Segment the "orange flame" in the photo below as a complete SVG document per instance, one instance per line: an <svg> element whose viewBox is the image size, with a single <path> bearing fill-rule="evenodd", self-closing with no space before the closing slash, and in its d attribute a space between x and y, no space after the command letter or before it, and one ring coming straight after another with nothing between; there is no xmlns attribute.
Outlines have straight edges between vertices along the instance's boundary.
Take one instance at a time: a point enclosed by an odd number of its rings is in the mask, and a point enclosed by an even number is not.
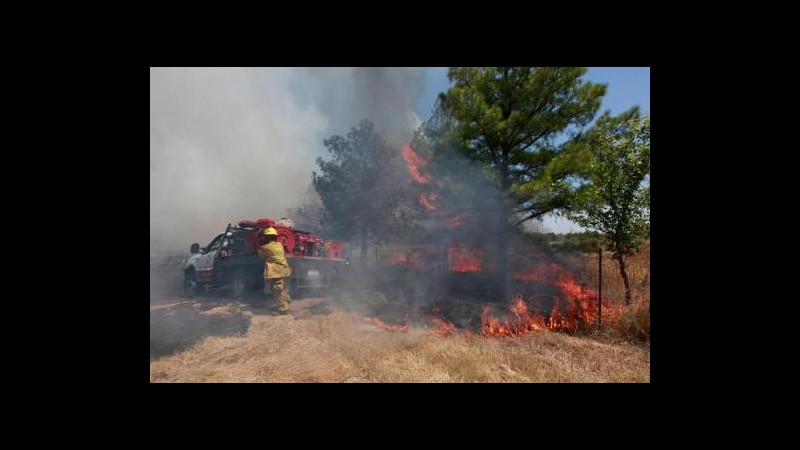
<svg viewBox="0 0 800 450"><path fill-rule="evenodd" d="M455 333L455 325L451 322L444 319L435 316L432 320L435 328L433 332L442 336L446 336Z"/></svg>
<svg viewBox="0 0 800 450"><path fill-rule="evenodd" d="M597 324L597 296L595 292L578 283L570 271L556 264L540 264L529 272L518 272L513 277L518 280L542 281L558 287L562 295L555 296L550 315L531 311L522 293L516 294L509 305L505 308L506 312L501 318L491 314L492 306L482 306L480 337L514 337L540 330L565 331L576 331L580 326ZM429 320L434 333L446 336L456 332L455 324L441 317L439 307L434 307L433 312L435 316ZM603 305L602 309L603 323L612 323L621 319L622 309L621 305ZM451 251L464 253L465 249L451 245ZM465 334L472 337L472 332L466 328Z"/></svg>
<svg viewBox="0 0 800 450"><path fill-rule="evenodd" d="M422 264L422 259L420 254L416 253L399 253L388 260L388 263L392 265L403 265L416 267L420 267Z"/></svg>
<svg viewBox="0 0 800 450"><path fill-rule="evenodd" d="M424 174L419 171L429 165L429 162L411 149L410 143L406 143L402 149L402 155L410 174L415 181L421 184L427 184L434 180L432 176L428 174ZM418 201L428 211L432 211L436 210L434 203L438 195L434 192L428 194L420 193L418 197Z"/></svg>
<svg viewBox="0 0 800 450"><path fill-rule="evenodd" d="M482 270L481 264L478 255L477 249L468 249L464 247L453 244L450 244L449 251L449 270L456 272L478 272Z"/></svg>
<svg viewBox="0 0 800 450"><path fill-rule="evenodd" d="M428 161L413 151L410 146L410 143L406 143L402 150L402 156L412 177L420 184L427 184L433 179L429 174L420 174L420 168L424 168L428 165Z"/></svg>
<svg viewBox="0 0 800 450"><path fill-rule="evenodd" d="M556 298L548 321L548 327L552 330L574 330L583 325L593 325L597 323L598 317L598 296L596 291L588 288L576 280L574 274L565 268L554 263L549 264L539 264L530 271L518 271L513 275L514 280L529 281L537 281L547 283L557 287L562 295L562 299ZM610 323L621 318L621 310L619 305L613 305L603 304L602 309L603 321ZM564 303L568 306L565 312L561 310Z"/></svg>
<svg viewBox="0 0 800 450"><path fill-rule="evenodd" d="M558 313L558 301L554 306L554 310L551 314L551 329L553 321L563 325L556 325L560 328L577 327L579 321L588 324L597 322L597 294L595 290L588 289L576 280L574 275L567 269L554 263L549 264L539 264L531 272L518 271L512 276L515 280L547 282L559 288L564 298L572 304L565 314Z"/></svg>
<svg viewBox="0 0 800 450"><path fill-rule="evenodd" d="M425 207L427 211L432 211L436 209L436 208L431 202L436 200L436 194L434 193L429 194L428 199L423 193L419 193L419 203Z"/></svg>
<svg viewBox="0 0 800 450"><path fill-rule="evenodd" d="M490 306L484 306L481 319L481 336L517 336L546 328L546 323L545 319L541 314L529 312L526 304L523 298L522 294L517 294L513 299L509 308L513 316L501 321L493 316L489 315Z"/></svg>
<svg viewBox="0 0 800 450"><path fill-rule="evenodd" d="M446 336L455 333L455 325L451 322L445 319L440 316L440 307L434 307L433 310L434 317L430 319L431 324L434 329L433 332L442 336Z"/></svg>
<svg viewBox="0 0 800 450"><path fill-rule="evenodd" d="M367 317L354 312L349 315L359 320L377 327L384 330L394 332L408 332L410 327L410 323L407 317L404 323L400 325L390 325L385 323L379 319L374 317Z"/></svg>
<svg viewBox="0 0 800 450"><path fill-rule="evenodd" d="M458 215L452 217L448 219L447 227L449 228L453 228L460 227L463 223L463 215Z"/></svg>

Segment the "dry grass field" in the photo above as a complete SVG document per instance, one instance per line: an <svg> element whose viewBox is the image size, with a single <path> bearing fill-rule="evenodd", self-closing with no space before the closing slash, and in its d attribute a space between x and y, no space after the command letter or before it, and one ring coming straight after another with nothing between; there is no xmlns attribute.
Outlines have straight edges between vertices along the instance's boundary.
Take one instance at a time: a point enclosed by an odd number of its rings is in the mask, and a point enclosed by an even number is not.
<svg viewBox="0 0 800 450"><path fill-rule="evenodd" d="M650 346L625 343L604 343L599 340L543 330L515 338L489 338L461 333L442 337L425 328L412 327L406 332L385 331L348 312L330 306L324 299L312 298L295 301L293 315L274 315L273 305L254 307L234 302L185 302L178 305L151 308L151 347L150 382L650 382Z"/></svg>
<svg viewBox="0 0 800 450"><path fill-rule="evenodd" d="M604 254L604 302L616 316L604 317L602 329L589 328L573 333L555 332L544 329L515 337L485 337L462 328L444 337L417 319L401 332L388 331L334 298L316 297L295 299L292 315L280 316L268 296L244 303L229 300L226 292L209 292L194 300L186 300L180 296L179 258L165 259L151 258L150 329L150 382L541 382L550 383L573 382L650 383L649 306L649 246L629 261L635 304L626 308L621 304L623 296L622 284L615 262ZM597 255L567 254L559 263L572 269L576 279L590 287L597 281Z"/></svg>

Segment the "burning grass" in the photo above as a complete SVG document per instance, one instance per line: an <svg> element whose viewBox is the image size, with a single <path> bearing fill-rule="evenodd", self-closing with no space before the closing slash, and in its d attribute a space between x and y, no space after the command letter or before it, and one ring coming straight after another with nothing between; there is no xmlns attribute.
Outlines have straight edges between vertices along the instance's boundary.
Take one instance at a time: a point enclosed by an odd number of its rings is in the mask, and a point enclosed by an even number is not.
<svg viewBox="0 0 800 450"><path fill-rule="evenodd" d="M649 263L650 259L649 242L638 255L628 258L628 273L634 300L634 305L623 306L624 290L616 263L606 251L602 271L597 266L597 254L566 252L553 252L551 246L542 246L543 241L535 235L518 235L512 236L511 248L518 248L509 258L513 267L514 292L519 292L506 309L484 306L480 316L480 327L476 332L484 337L515 337L545 329L585 334L608 333L628 340L649 341ZM442 230L447 230L439 245L448 245L446 279L455 280L453 275L467 275L454 284L464 286L463 280L474 280L473 275L488 274L496 280L501 280L502 291L506 292L505 275L499 276L488 264L486 249L469 244L475 240L468 238L471 230L484 230L475 220L464 220L470 216L464 208L467 203L448 202L445 194L442 204L436 205L442 183L428 173L429 160L416 153L408 142L401 151L411 178L420 185L427 185L427 192L418 192L420 202ZM436 333L445 336L453 334L456 329L450 318L444 317L438 311L434 311L434 317L428 321ZM549 295L548 306L536 305L525 298L524 291L529 288L539 300ZM391 264L411 266L407 259L390 260ZM498 299L476 298L475 303L494 302ZM602 282L604 288L602 301L596 288ZM458 293L473 297L476 293L462 290ZM421 269L423 265L414 263L414 267ZM463 303L473 299L461 299Z"/></svg>
<svg viewBox="0 0 800 450"><path fill-rule="evenodd" d="M429 318L429 325L433 332L441 336L447 336L456 332L456 328L454 324L450 321L440 316L440 308L434 306L433 313L433 317Z"/></svg>
<svg viewBox="0 0 800 450"><path fill-rule="evenodd" d="M372 317L364 316L360 314L354 312L350 312L349 316L356 319L375 326L380 329L387 331L396 332L408 332L410 325L410 323L407 318L403 323L398 325L394 325L388 324L376 317Z"/></svg>
<svg viewBox="0 0 800 450"><path fill-rule="evenodd" d="M635 342L648 342L650 338L650 252L648 243L642 251L628 259L628 272L634 301L629 305L624 305L624 288L617 264L608 252L604 253L602 273L602 308L600 308L599 294L597 290L600 274L597 254L563 253L552 254L548 257L539 256L536 264L528 265L522 262L512 278L519 283L531 282L553 286L557 291L553 296L551 310L540 311L542 318L528 312L524 303L516 308L523 307L522 316L528 315L527 320L540 324L543 316L548 329L587 335L608 337ZM514 327L521 328L520 318L506 319L504 331L514 333ZM520 303L516 296L510 309L514 310L513 303Z"/></svg>
<svg viewBox="0 0 800 450"><path fill-rule="evenodd" d="M181 351L159 357L150 363L151 382L650 382L649 348L624 343L610 344L543 330L513 339L488 339L471 333L451 333L443 337L426 328L411 327L404 333L388 332L353 317L350 313L333 308L328 314L310 314L311 302L320 300L307 299L294 302L295 316L275 316L256 309L244 308L241 313L249 320L247 331L242 335L208 336Z"/></svg>

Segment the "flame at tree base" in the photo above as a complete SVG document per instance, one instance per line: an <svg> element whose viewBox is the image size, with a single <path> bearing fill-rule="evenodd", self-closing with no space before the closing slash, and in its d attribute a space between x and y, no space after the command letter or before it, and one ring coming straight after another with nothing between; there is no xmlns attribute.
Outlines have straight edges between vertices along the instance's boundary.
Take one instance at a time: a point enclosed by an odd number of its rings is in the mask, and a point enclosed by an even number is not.
<svg viewBox="0 0 800 450"><path fill-rule="evenodd" d="M453 272L478 272L482 271L482 266L479 258L477 249L453 244L451 243L449 247L449 270Z"/></svg>
<svg viewBox="0 0 800 450"><path fill-rule="evenodd" d="M521 294L517 294L512 301L510 309L514 316L502 321L489 314L490 306L484 306L481 321L481 329L480 334L483 336L517 336L535 331L544 329L547 327L545 319L541 314L535 313L530 313Z"/></svg>
<svg viewBox="0 0 800 450"><path fill-rule="evenodd" d="M434 328L433 332L442 336L446 336L455 333L456 329L453 323L441 318L435 317L432 321Z"/></svg>
<svg viewBox="0 0 800 450"><path fill-rule="evenodd" d="M440 316L440 307L434 307L433 310L434 317L429 319L429 325L433 327L433 332L442 336L446 336L452 334L456 332L455 325L451 322L445 319Z"/></svg>

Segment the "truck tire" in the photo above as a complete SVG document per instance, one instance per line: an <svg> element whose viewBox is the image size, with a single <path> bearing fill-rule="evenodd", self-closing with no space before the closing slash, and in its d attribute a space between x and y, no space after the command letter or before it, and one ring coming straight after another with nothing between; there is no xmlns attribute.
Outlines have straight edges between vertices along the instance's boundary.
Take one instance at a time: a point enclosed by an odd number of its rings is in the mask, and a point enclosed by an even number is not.
<svg viewBox="0 0 800 450"><path fill-rule="evenodd" d="M232 295L235 300L243 300L246 294L248 287L247 280L243 269L239 267L234 273L231 279L230 287Z"/></svg>
<svg viewBox="0 0 800 450"><path fill-rule="evenodd" d="M192 298L196 296L200 291L200 286L194 269L190 269L185 272L185 277L183 287L184 296L187 298Z"/></svg>

